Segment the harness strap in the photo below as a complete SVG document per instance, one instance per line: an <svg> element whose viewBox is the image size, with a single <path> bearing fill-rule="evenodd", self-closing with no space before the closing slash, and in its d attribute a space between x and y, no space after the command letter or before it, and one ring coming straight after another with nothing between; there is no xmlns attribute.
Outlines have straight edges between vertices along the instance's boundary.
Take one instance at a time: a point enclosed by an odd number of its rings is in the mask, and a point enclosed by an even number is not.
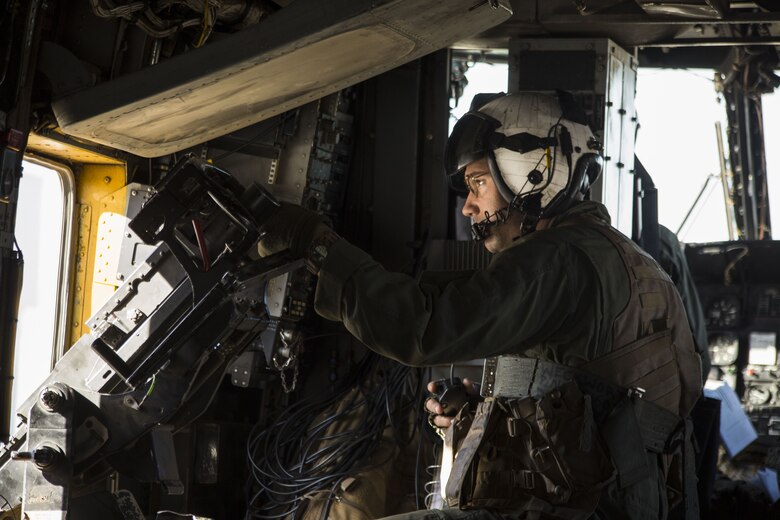
<svg viewBox="0 0 780 520"><path fill-rule="evenodd" d="M460 497L464 481L485 435L492 409L495 403L492 399L478 404L472 424L456 457L456 461L445 487L445 494L448 507L458 507L460 503L465 497Z"/></svg>
<svg viewBox="0 0 780 520"><path fill-rule="evenodd" d="M643 390L624 388L582 369L544 360L528 358L515 355L504 355L486 358L481 389L483 397L497 397L516 398L528 396L538 398L569 381L575 380L583 394L590 395L594 398L592 403L595 421L601 425L613 412L616 405L626 399L633 403L633 409L639 421L646 447L657 453L662 453L670 447L666 445L670 437L680 426L681 418L663 407L642 398Z"/></svg>
<svg viewBox="0 0 780 520"><path fill-rule="evenodd" d="M622 489L647 477L649 471L646 450L637 449L637 445L643 442L643 438L641 428L631 400L623 399L612 411L610 415L602 425L600 430L609 450L610 456L617 472L618 484Z"/></svg>

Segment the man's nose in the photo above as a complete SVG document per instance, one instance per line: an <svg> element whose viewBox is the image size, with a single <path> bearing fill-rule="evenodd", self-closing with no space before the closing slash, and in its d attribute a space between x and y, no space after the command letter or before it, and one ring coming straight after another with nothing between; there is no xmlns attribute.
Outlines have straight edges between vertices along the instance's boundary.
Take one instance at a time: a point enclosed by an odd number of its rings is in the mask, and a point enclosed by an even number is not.
<svg viewBox="0 0 780 520"><path fill-rule="evenodd" d="M472 218L479 214L479 209L476 203L474 194L470 190L462 208L462 214L467 217Z"/></svg>

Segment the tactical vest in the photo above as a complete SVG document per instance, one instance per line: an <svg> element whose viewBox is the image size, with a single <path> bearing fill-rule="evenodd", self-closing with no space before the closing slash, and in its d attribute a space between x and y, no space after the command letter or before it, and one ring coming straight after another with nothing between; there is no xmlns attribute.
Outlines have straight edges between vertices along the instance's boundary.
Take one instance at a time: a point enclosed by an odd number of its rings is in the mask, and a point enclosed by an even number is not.
<svg viewBox="0 0 780 520"><path fill-rule="evenodd" d="M601 490L616 477L622 488L647 477L648 451L659 454L680 453L680 445L688 446L684 419L701 393L701 368L684 309L673 282L650 256L611 227L583 216L560 225L585 225L597 231L613 244L621 258L631 285L628 303L612 324L612 352L576 368L550 362L512 356L500 356L486 359L482 390L485 400L473 415L463 413L456 418L447 438L457 453L444 491L450 507L536 511L556 518L587 518L597 505Z"/></svg>
<svg viewBox="0 0 780 520"><path fill-rule="evenodd" d="M612 331L612 352L579 367L625 388L642 388L645 399L683 417L687 417L701 393L701 360L697 354L685 311L675 286L669 277L651 257L630 240L609 226L590 219L578 219L576 223L584 223L602 234L615 246L620 255L630 280L631 295L625 308L616 319Z"/></svg>

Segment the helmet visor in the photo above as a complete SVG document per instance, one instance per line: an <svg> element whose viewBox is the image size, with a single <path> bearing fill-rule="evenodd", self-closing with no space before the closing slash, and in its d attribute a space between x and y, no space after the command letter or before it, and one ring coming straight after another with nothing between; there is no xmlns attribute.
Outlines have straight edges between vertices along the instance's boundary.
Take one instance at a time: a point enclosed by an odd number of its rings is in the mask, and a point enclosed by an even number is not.
<svg viewBox="0 0 780 520"><path fill-rule="evenodd" d="M462 116L455 125L446 145L444 161L447 176L452 189L461 193L467 193L468 189L464 181L463 172L467 165L475 161L487 157L491 147L490 138L501 125L500 121L484 113L476 111L471 111Z"/></svg>

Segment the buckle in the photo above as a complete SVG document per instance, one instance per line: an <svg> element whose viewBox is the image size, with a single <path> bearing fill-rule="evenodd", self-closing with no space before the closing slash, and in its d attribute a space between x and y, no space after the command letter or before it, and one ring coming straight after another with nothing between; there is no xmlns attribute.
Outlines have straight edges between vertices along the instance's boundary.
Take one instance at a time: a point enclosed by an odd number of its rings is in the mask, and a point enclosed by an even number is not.
<svg viewBox="0 0 780 520"><path fill-rule="evenodd" d="M538 468L543 468L547 466L548 460L548 456L551 452L551 448L548 446L541 447L532 449L531 453L531 457L536 463Z"/></svg>
<svg viewBox="0 0 780 520"><path fill-rule="evenodd" d="M535 478L533 472L528 470L512 470L512 481L513 487L519 487L525 489L534 489Z"/></svg>
<svg viewBox="0 0 780 520"><path fill-rule="evenodd" d="M633 401L638 399L642 399L646 394L646 390L640 387L636 387L632 388L629 388L627 392L628 397Z"/></svg>
<svg viewBox="0 0 780 520"><path fill-rule="evenodd" d="M508 417L506 420L507 430L508 434L510 438L514 438L518 436L526 436L531 433L532 429L528 422L521 418Z"/></svg>

